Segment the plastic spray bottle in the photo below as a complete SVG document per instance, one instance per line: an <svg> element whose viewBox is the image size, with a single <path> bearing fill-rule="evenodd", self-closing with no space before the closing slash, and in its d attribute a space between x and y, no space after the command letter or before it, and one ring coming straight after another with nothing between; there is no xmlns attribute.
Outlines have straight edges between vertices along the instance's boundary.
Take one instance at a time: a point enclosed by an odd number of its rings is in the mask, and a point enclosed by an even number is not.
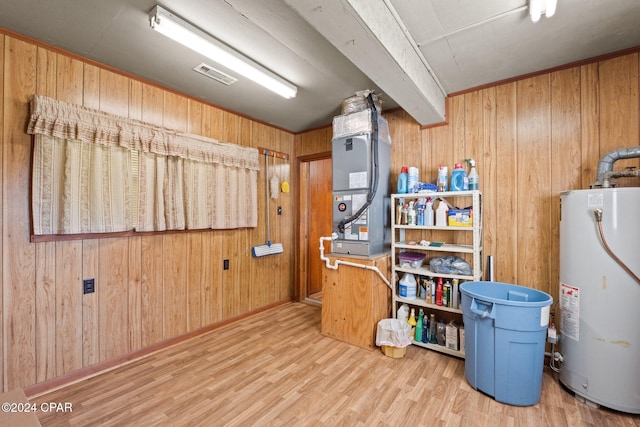
<svg viewBox="0 0 640 427"><path fill-rule="evenodd" d="M471 169L468 175L469 190L478 190L479 188L479 177L476 170L475 165L475 161L471 158L470 158L466 160L469 164L471 168Z"/></svg>
<svg viewBox="0 0 640 427"><path fill-rule="evenodd" d="M414 340L418 342L422 342L423 328L423 319L424 313L422 307L419 311L416 327Z"/></svg>
<svg viewBox="0 0 640 427"><path fill-rule="evenodd" d="M428 198L426 203L425 210L425 225L429 226L433 226L435 221L435 213L433 209L433 200L430 198Z"/></svg>
<svg viewBox="0 0 640 427"><path fill-rule="evenodd" d="M417 324L415 314L415 309L411 307L410 315L408 320L408 324L412 327L410 333L411 339L415 339L416 326Z"/></svg>

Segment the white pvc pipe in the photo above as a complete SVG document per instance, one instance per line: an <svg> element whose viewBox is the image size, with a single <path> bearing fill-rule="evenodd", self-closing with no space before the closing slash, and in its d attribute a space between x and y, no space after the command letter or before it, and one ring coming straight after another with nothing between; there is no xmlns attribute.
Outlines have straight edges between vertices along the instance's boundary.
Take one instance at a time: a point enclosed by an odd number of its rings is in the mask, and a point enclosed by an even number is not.
<svg viewBox="0 0 640 427"><path fill-rule="evenodd" d="M354 267L361 268L373 271L377 273L378 275L389 288L392 289L392 287L389 281L376 266L365 265L337 259L333 265L330 264L330 259L324 256L324 241L331 241L337 239L338 236L337 233L333 233L331 237L320 237L320 259L325 262L326 267L333 270L337 270L339 265L346 265Z"/></svg>

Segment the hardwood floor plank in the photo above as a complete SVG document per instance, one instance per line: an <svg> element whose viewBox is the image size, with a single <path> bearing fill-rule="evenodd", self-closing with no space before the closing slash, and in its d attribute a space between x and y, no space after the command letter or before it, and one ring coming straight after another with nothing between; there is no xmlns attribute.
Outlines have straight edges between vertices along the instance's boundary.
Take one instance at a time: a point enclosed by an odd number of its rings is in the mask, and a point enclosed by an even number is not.
<svg viewBox="0 0 640 427"><path fill-rule="evenodd" d="M463 360L415 347L408 347L405 358L395 359L384 356L381 351L371 351L323 336L320 332L321 308L301 303L291 303L192 339L100 375L31 400L38 405L44 402L71 402L74 411L65 413L37 413L42 426L249 426L496 426L640 426L640 417L588 406L575 399L562 388L552 372L545 367L541 402L528 408L505 405L472 388L466 380Z"/></svg>

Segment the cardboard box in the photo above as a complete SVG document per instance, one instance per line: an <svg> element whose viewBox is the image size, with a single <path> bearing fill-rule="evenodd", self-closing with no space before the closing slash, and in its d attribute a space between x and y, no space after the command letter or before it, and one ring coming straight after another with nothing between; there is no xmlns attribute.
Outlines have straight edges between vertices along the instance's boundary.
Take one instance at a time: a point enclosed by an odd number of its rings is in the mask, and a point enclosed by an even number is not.
<svg viewBox="0 0 640 427"><path fill-rule="evenodd" d="M472 209L448 209L448 226L473 227L473 220Z"/></svg>
<svg viewBox="0 0 640 427"><path fill-rule="evenodd" d="M464 325L463 325L459 327L459 331L460 351L464 353L465 353L465 332Z"/></svg>
<svg viewBox="0 0 640 427"><path fill-rule="evenodd" d="M446 347L452 350L458 350L458 327L455 323L451 322L446 325Z"/></svg>

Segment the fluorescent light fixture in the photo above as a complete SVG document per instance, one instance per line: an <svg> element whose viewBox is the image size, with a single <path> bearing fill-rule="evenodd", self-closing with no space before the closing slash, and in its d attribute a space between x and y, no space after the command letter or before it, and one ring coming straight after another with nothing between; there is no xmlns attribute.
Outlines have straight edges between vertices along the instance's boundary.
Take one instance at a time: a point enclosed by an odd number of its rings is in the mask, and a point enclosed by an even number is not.
<svg viewBox="0 0 640 427"><path fill-rule="evenodd" d="M546 0L546 12L545 14L547 18L548 18L552 17L555 13L557 5L557 0Z"/></svg>
<svg viewBox="0 0 640 427"><path fill-rule="evenodd" d="M529 11L531 19L534 23L539 21L543 13L548 18L552 17L555 13L557 4L557 0L529 0Z"/></svg>
<svg viewBox="0 0 640 427"><path fill-rule="evenodd" d="M161 7L156 5L149 14L152 29L197 52L278 94L286 98L296 97L297 87L279 76L196 27Z"/></svg>

